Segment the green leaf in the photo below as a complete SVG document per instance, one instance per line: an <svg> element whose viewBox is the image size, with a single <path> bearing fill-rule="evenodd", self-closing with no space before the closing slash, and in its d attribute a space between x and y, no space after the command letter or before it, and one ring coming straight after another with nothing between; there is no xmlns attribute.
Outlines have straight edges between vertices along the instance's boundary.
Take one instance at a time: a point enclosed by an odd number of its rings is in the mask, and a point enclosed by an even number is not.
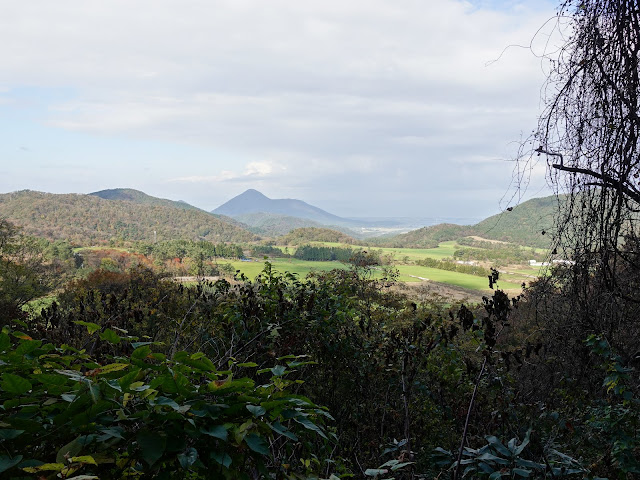
<svg viewBox="0 0 640 480"><path fill-rule="evenodd" d="M17 437L21 434L26 430L6 429L0 429L0 439L7 440L13 439Z"/></svg>
<svg viewBox="0 0 640 480"><path fill-rule="evenodd" d="M270 452L266 443L263 438L253 433L251 433L245 437L245 441L251 450L262 455L269 456Z"/></svg>
<svg viewBox="0 0 640 480"><path fill-rule="evenodd" d="M78 324L76 325L86 326L89 334L92 334L99 330L100 330L101 327L95 323L82 321L74 321L73 323Z"/></svg>
<svg viewBox="0 0 640 480"><path fill-rule="evenodd" d="M130 365L126 363L112 363L114 364L110 364L103 366L102 366L96 369L97 374L106 374L125 369L129 367Z"/></svg>
<svg viewBox="0 0 640 480"><path fill-rule="evenodd" d="M499 471L495 471L497 472L493 472L489 477L489 480L496 480L501 478L503 474Z"/></svg>
<svg viewBox="0 0 640 480"><path fill-rule="evenodd" d="M137 441L142 453L142 457L150 466L152 465L161 458L164 452L166 444L165 438L155 432L145 430L139 432L137 436Z"/></svg>
<svg viewBox="0 0 640 480"><path fill-rule="evenodd" d="M18 464L22 460L23 456L19 455L13 458L6 455L0 455L0 473L1 473L13 467Z"/></svg>
<svg viewBox="0 0 640 480"><path fill-rule="evenodd" d="M121 338L116 332L108 328L105 331L100 334L100 338L105 341L109 342L113 344L119 344L122 339Z"/></svg>
<svg viewBox="0 0 640 480"><path fill-rule="evenodd" d="M58 450L56 457L56 463L65 463L67 458L72 457L77 455L81 452L83 444L76 438Z"/></svg>
<svg viewBox="0 0 640 480"><path fill-rule="evenodd" d="M511 451L504 446L497 437L493 436L487 436L486 439L493 448L503 455L509 457L511 456Z"/></svg>
<svg viewBox="0 0 640 480"><path fill-rule="evenodd" d="M93 457L89 455L84 455L86 456L81 456L71 457L70 460L73 463L80 463L85 464L98 465Z"/></svg>
<svg viewBox="0 0 640 480"><path fill-rule="evenodd" d="M506 465L509 463L506 459L493 455L489 453L484 453L476 458L478 459L476 460L494 462L499 464Z"/></svg>
<svg viewBox="0 0 640 480"><path fill-rule="evenodd" d="M222 452L212 451L210 454L210 458L211 458L219 464L222 465L227 468L232 464L232 458L226 453Z"/></svg>
<svg viewBox="0 0 640 480"><path fill-rule="evenodd" d="M181 409L177 402L167 397L163 396L157 396L154 401L153 404L161 406L168 406L177 411Z"/></svg>
<svg viewBox="0 0 640 480"><path fill-rule="evenodd" d="M0 333L0 352L3 352L7 350L11 345L11 341L9 335L8 335L4 333Z"/></svg>
<svg viewBox="0 0 640 480"><path fill-rule="evenodd" d="M217 426L201 428L200 431L202 433L219 439L227 442L228 437L228 433L226 428L222 425L215 425Z"/></svg>
<svg viewBox="0 0 640 480"><path fill-rule="evenodd" d="M66 376L57 374L39 374L33 377L33 378L46 385L58 386L62 386L66 383L68 379Z"/></svg>
<svg viewBox="0 0 640 480"><path fill-rule="evenodd" d="M248 404L250 405L246 405L247 410L249 410L255 417L259 417L265 414L266 410L261 406L252 405Z"/></svg>
<svg viewBox="0 0 640 480"><path fill-rule="evenodd" d="M65 467L65 463L46 463L39 466L33 467L24 467L21 469L29 473L36 473L46 471L62 471Z"/></svg>
<svg viewBox="0 0 640 480"><path fill-rule="evenodd" d="M32 389L32 384L27 380L17 375L6 373L2 375L2 382L0 383L0 387L5 391L9 393L17 394L21 395L26 393Z"/></svg>
<svg viewBox="0 0 640 480"><path fill-rule="evenodd" d="M270 370L274 376L281 376L285 373L286 369L286 367L282 365L278 365L274 367L270 369Z"/></svg>
<svg viewBox="0 0 640 480"><path fill-rule="evenodd" d="M198 458L198 454L196 449L191 447L185 452L178 455L179 462L183 469L187 469L196 462L197 458Z"/></svg>
<svg viewBox="0 0 640 480"><path fill-rule="evenodd" d="M239 367L243 367L247 368L252 367L257 367L258 365L257 363L253 362L243 362L245 363L240 363L235 366Z"/></svg>
<svg viewBox="0 0 640 480"><path fill-rule="evenodd" d="M314 431L324 438L327 439L326 435L325 434L320 427L315 424L310 420L306 417L302 416L298 417L294 417L294 420L302 425L306 428Z"/></svg>
<svg viewBox="0 0 640 480"><path fill-rule="evenodd" d="M277 421L272 424L268 424L270 428L274 431L279 434L287 437L297 442L298 438L294 433L290 431L285 427Z"/></svg>

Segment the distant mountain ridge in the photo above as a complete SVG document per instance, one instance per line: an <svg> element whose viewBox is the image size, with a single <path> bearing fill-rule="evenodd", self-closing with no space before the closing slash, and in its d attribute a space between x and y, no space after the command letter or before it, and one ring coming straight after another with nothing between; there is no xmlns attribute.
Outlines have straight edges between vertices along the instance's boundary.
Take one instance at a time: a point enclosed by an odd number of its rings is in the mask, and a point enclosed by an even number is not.
<svg viewBox="0 0 640 480"><path fill-rule="evenodd" d="M116 188L114 189L107 189L90 193L88 195L99 197L108 200L129 201L139 204L158 205L169 206L185 210L202 210L183 201L175 201L151 196L141 191L128 188Z"/></svg>
<svg viewBox="0 0 640 480"><path fill-rule="evenodd" d="M309 204L303 201L294 199L271 199L253 188L248 190L226 202L211 212L215 214L221 214L236 217L243 215L255 213L262 213L275 214L312 220L321 224L348 225L353 224L354 222L330 213Z"/></svg>

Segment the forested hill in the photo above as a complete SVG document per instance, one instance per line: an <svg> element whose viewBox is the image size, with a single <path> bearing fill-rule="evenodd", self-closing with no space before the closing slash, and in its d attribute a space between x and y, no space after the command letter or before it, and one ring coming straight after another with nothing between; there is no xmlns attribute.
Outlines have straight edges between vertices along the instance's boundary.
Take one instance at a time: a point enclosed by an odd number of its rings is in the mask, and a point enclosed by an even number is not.
<svg viewBox="0 0 640 480"><path fill-rule="evenodd" d="M488 239L508 242L533 247L548 248L551 235L546 234L553 228L553 219L558 210L558 199L555 195L527 201L501 213L490 217L472 226L463 226L452 224L442 224L426 227L395 236L370 241L370 243L382 246L428 248L437 246L441 242L451 240L466 236L477 236Z"/></svg>
<svg viewBox="0 0 640 480"><path fill-rule="evenodd" d="M350 244L356 244L357 242L354 238L339 231L326 228L308 227L293 230L287 234L282 236L278 240L278 244L289 245L299 245L315 241L322 242L332 242Z"/></svg>
<svg viewBox="0 0 640 480"><path fill-rule="evenodd" d="M113 200L126 201L141 204L160 206L168 206L185 210L202 210L183 201L175 201L151 196L141 191L127 188L117 188L115 189L108 189L90 193L90 195L109 200Z"/></svg>
<svg viewBox="0 0 640 480"><path fill-rule="evenodd" d="M552 196L532 199L514 207L512 211L506 211L488 218L473 226L473 234L485 238L509 242L522 245L544 248L548 247L550 243L550 237L549 233L553 228L553 219L557 215L559 207L558 197ZM560 206L564 198L560 196Z"/></svg>
<svg viewBox="0 0 640 480"><path fill-rule="evenodd" d="M6 194L0 194L0 218L4 218L24 228L25 233L51 239L66 239L76 244L85 245L103 244L112 240L137 241L153 241L155 230L157 240L184 239L204 239L214 242L242 242L256 239L254 234L219 217L198 209L179 209L170 205L138 203L103 199L92 195L70 194L52 194L25 190Z"/></svg>

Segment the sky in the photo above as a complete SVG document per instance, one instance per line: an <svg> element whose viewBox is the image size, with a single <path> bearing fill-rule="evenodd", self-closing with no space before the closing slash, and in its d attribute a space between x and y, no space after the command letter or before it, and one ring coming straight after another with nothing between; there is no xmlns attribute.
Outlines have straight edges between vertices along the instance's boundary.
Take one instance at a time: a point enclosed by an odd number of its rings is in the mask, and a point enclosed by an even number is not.
<svg viewBox="0 0 640 480"><path fill-rule="evenodd" d="M522 199L547 195L543 166L535 167L526 188L517 189L513 182L514 160L520 142L535 128L547 69L539 56L554 46L547 28L558 4L541 0L178 0L112 0L103 2L34 0L2 3L0 17L0 193L26 189L58 193L86 193L109 188L133 188L158 197L182 200L209 211L251 187L272 198L297 198L341 216L487 217Z"/></svg>

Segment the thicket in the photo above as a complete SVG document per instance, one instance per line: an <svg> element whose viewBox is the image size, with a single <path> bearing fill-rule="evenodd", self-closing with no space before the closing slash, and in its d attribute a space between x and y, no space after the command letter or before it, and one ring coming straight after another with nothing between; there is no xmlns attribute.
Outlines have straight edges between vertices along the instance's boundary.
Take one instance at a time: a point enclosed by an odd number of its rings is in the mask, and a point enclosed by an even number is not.
<svg viewBox="0 0 640 480"><path fill-rule="evenodd" d="M297 248L293 258L302 260L315 261L335 261L348 262L354 254L354 250L347 247L328 247L324 246L302 245Z"/></svg>
<svg viewBox="0 0 640 480"><path fill-rule="evenodd" d="M453 258L465 261L472 261L470 260L491 262L495 266L501 266L515 264L528 264L529 260L535 260L540 262L548 260L548 253L542 253L533 248L527 248L518 245L480 241L468 237L464 237L457 240L458 244L470 247L456 249L453 254Z"/></svg>
<svg viewBox="0 0 640 480"><path fill-rule="evenodd" d="M490 276L490 270L486 268L476 265L461 264L454 261L446 260L440 260L429 258L416 260L416 264L427 267L434 268L479 276L486 277Z"/></svg>
<svg viewBox="0 0 640 480"><path fill-rule="evenodd" d="M348 269L317 273L304 279L273 271L268 263L257 280L204 282L190 288L163 279L144 267L123 273L99 270L67 285L50 307L26 323L17 319L6 321L0 343L2 366L0 396L4 407L0 467L8 478L90 475L111 479L140 474L178 478L300 478L364 476L386 478L393 467L396 478L430 478L464 474L469 478L508 476L512 478L595 478L595 474L616 478L637 468L638 388L635 368L625 362L621 348L583 330L562 329L563 322L537 324L541 311L535 300L549 285L539 284L514 301L498 290L477 309L435 302L418 305L392 290L393 276L373 279L374 258L361 252ZM555 336L563 331L562 345L580 345L580 359L563 356Z"/></svg>

